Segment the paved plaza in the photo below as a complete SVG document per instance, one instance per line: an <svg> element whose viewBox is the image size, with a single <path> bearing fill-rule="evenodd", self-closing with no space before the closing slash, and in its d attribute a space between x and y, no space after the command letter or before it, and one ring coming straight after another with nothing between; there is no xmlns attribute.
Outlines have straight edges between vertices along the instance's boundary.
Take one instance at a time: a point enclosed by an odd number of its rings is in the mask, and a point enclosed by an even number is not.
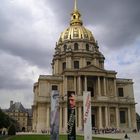
<svg viewBox="0 0 140 140"><path fill-rule="evenodd" d="M93 136L98 137L112 138L117 138L123 140L124 140L125 133L119 133L115 134L97 134ZM140 140L140 133L127 133L127 134L130 139L131 140Z"/></svg>
<svg viewBox="0 0 140 140"><path fill-rule="evenodd" d="M124 138L124 137L126 133L116 133L112 134L93 134L94 137L98 137L109 138L116 138L122 140L127 140L125 139ZM129 140L140 140L140 132L138 133L127 133L127 134L130 139L126 139ZM32 134L37 135L42 135L42 133L27 132L19 132L15 134L20 135L34 135ZM83 133L81 134L82 133L78 134L83 136ZM43 134L46 135L46 133Z"/></svg>

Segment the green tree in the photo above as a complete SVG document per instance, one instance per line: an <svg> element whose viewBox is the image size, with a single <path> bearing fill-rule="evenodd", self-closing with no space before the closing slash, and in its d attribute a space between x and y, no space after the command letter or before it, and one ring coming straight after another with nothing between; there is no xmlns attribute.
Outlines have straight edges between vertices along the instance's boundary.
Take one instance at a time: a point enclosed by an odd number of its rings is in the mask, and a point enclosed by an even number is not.
<svg viewBox="0 0 140 140"><path fill-rule="evenodd" d="M17 129L19 126L17 122L18 121L16 121L11 118L0 109L0 128L4 128L2 127L9 128L13 123Z"/></svg>
<svg viewBox="0 0 140 140"><path fill-rule="evenodd" d="M16 128L14 124L13 124L9 127L8 131L8 135L15 135L16 133Z"/></svg>

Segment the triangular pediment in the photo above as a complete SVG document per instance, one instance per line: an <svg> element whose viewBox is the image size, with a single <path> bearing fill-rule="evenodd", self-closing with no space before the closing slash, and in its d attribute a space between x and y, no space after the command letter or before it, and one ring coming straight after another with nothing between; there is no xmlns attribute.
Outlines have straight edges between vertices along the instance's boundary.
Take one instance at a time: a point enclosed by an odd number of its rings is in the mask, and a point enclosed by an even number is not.
<svg viewBox="0 0 140 140"><path fill-rule="evenodd" d="M93 65L90 65L80 69L79 70L79 71L83 71L96 72L106 72L106 70L99 68Z"/></svg>

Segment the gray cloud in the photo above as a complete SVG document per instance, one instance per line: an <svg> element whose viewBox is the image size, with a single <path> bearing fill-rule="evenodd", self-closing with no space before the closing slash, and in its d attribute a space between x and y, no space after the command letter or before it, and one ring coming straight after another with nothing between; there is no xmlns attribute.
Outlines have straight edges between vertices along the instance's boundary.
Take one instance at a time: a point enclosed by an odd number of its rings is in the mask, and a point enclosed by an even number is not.
<svg viewBox="0 0 140 140"><path fill-rule="evenodd" d="M32 11L26 8L21 6L19 8L16 4L8 2L9 1L2 1L2 3L0 7L0 32L1 30L0 39L0 49L15 56L19 56L23 59L27 60L32 65L38 65L38 67L46 67L47 65L49 66L52 56L52 54L53 50L49 49L45 49L45 47L51 48L50 47L50 41L42 39L43 33L42 36L38 36L40 35L38 30L36 30L37 28L34 24L38 22L35 16L32 15ZM47 37L47 31L46 33L46 39ZM41 24L37 25L40 26L41 26Z"/></svg>
<svg viewBox="0 0 140 140"><path fill-rule="evenodd" d="M32 104L32 99L27 97L32 97L32 85L37 79L40 74L47 74L51 72L51 61L54 53L55 43L58 39L60 34L65 28L69 26L70 16L71 11L72 13L73 5L74 1L68 0L69 1L63 0L54 0L48 1L44 0L40 1L36 0L1 0L0 9L0 79L1 80L0 87L0 101L2 106L6 106L9 105L9 100L16 94L15 100L21 100L21 102L25 102L28 98L28 106ZM113 0L78 0L78 8L81 14L84 25L92 31L96 39L99 41L100 49L106 58L106 68L116 70L119 76L127 78L132 77L136 82L135 86L136 92L136 97L138 97L139 88L138 84L140 80L138 77L138 71L140 71L138 61L136 61L140 59L137 43L138 45L140 41L140 29L139 31L140 19L139 17L140 13L140 7L139 9L140 1L138 0ZM137 102L140 102L137 98ZM126 76L129 74L129 77Z"/></svg>
<svg viewBox="0 0 140 140"><path fill-rule="evenodd" d="M138 0L133 0L135 1L129 0L119 0L115 1L109 0L93 0L95 1L87 0L86 2L83 0L79 0L78 3L78 8L82 15L82 18L86 26L93 26L93 33L96 29L96 26L99 26L104 29L99 33L98 31L99 36L95 37L98 40L102 43L111 48L120 48L132 43L139 37L140 32L139 28L140 22L139 14L140 16L140 7L139 9L140 1ZM56 6L56 2L55 0L51 1L51 2L53 10L55 11L59 21L63 24L68 25L68 21L70 20L70 15L69 15L72 10L74 4L70 1L60 0Z"/></svg>
<svg viewBox="0 0 140 140"><path fill-rule="evenodd" d="M5 53L0 51L0 65L1 63L0 68L1 72L0 73L0 88L1 90L5 89L9 90L18 89L26 89L31 87L33 80L28 76L27 76L25 71L26 69L26 67L23 67L27 65L22 63L24 62L18 57L14 57L10 55L6 54Z"/></svg>
<svg viewBox="0 0 140 140"><path fill-rule="evenodd" d="M47 64L49 66L51 62L52 55L53 50L46 49L42 49L40 44L36 42L35 43L32 39L33 42L31 42L27 43L25 38L23 38L22 42L19 43L18 41L12 42L4 40L0 40L0 44L2 47L0 48L1 50L6 52L15 56L18 56L27 61L32 65L36 65L41 68L46 68ZM25 44L24 42L25 40Z"/></svg>

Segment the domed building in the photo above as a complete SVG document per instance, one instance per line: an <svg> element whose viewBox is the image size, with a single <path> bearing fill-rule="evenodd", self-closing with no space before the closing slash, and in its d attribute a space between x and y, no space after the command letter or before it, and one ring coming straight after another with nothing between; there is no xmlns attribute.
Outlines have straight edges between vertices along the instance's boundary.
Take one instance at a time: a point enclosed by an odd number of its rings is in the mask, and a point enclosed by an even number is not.
<svg viewBox="0 0 140 140"><path fill-rule="evenodd" d="M74 91L76 94L76 128L77 132L83 130L83 91L91 91L91 113L92 127L95 127L99 129L106 128L115 128L123 130L131 130L136 128L136 119L135 104L133 88L133 83L132 79L126 79L116 78L116 72L111 70L106 70L104 67L104 62L105 58L103 54L99 51L99 47L97 42L94 37L91 31L84 27L81 19L81 15L77 7L75 1L74 9L71 14L71 18L69 27L62 32L58 41L56 44L55 51L52 62L53 75L40 75L37 83L35 83L33 89L34 93L33 114L33 130L37 132L41 132L41 130L50 130L50 94L53 89L58 89L60 96L59 100L60 116L60 132L66 132L67 128L67 91Z"/></svg>

